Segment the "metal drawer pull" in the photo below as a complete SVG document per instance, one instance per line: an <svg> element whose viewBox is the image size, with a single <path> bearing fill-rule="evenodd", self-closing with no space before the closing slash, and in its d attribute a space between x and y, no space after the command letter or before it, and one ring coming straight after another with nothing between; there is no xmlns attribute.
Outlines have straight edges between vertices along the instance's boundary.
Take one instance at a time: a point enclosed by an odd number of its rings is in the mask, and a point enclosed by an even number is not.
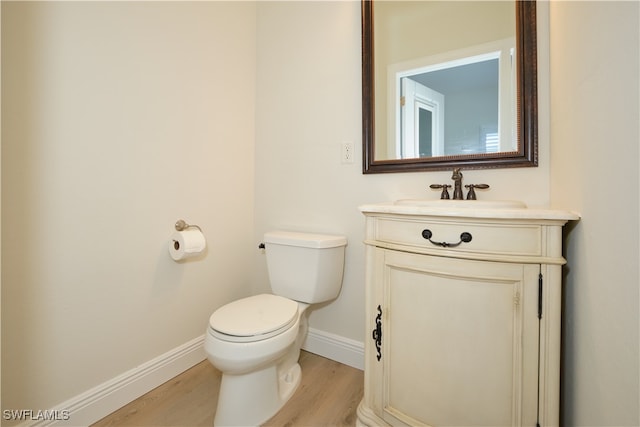
<svg viewBox="0 0 640 427"><path fill-rule="evenodd" d="M472 240L472 236L470 233L466 232L461 233L460 237L460 241L456 243L440 242L435 241L431 240L433 233L428 229L422 230L422 238L429 240L433 244L437 246L445 247L456 247L463 243L467 243Z"/></svg>

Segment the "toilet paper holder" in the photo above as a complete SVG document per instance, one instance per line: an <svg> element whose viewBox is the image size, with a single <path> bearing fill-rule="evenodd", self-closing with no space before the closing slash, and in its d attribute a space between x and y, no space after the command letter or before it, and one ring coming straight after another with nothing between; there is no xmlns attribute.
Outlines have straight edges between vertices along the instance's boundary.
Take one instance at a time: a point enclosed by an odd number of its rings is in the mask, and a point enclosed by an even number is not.
<svg viewBox="0 0 640 427"><path fill-rule="evenodd" d="M202 232L202 229L197 225L189 224L184 221L185 220L179 219L175 224L175 228L177 231L181 231L185 230L189 228L196 228Z"/></svg>

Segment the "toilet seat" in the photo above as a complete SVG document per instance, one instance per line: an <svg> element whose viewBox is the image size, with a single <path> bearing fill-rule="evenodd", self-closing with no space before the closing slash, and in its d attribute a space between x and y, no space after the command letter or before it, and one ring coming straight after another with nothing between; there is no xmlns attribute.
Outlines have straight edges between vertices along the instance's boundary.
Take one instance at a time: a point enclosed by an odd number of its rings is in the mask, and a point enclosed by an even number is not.
<svg viewBox="0 0 640 427"><path fill-rule="evenodd" d="M290 328L298 320L298 304L294 301L280 296L269 294L260 294L235 301L225 305L214 312L209 318L209 331L216 337L222 340L236 342L249 342L262 340L277 335Z"/></svg>

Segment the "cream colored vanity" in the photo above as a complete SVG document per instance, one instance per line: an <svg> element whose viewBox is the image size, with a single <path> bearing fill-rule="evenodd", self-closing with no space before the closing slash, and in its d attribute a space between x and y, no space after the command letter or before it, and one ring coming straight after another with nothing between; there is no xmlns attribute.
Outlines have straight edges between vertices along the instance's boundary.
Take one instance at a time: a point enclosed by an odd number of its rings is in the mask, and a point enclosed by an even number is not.
<svg viewBox="0 0 640 427"><path fill-rule="evenodd" d="M562 257L562 226L580 217L573 212L524 208L516 202L452 201L406 201L360 206L366 218L366 303L368 336L365 342L365 393L358 410L358 425L503 426L559 426L560 336Z"/></svg>

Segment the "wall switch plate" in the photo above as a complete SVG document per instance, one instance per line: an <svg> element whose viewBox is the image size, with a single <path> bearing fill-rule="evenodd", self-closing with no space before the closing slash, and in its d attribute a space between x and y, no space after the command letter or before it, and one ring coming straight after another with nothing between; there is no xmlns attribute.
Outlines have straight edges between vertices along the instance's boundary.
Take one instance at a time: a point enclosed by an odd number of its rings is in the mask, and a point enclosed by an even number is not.
<svg viewBox="0 0 640 427"><path fill-rule="evenodd" d="M341 146L341 163L346 164L350 164L354 163L354 159L355 155L354 150L354 146L353 142L343 142Z"/></svg>

